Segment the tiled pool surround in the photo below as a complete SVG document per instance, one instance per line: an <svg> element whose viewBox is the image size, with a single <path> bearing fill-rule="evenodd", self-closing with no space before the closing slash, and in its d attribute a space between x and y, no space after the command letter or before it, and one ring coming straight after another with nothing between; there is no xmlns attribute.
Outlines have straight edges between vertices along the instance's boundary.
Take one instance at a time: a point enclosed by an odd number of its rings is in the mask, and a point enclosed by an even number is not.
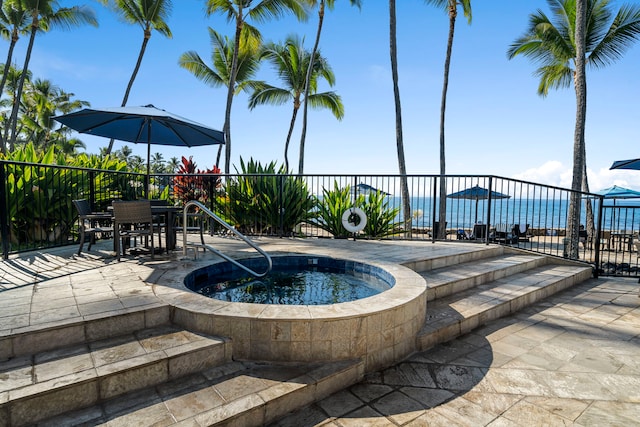
<svg viewBox="0 0 640 427"><path fill-rule="evenodd" d="M374 274L393 284L390 289L373 296L354 301L327 305L277 305L228 302L209 298L191 291L186 286L156 287L156 294L173 306L173 318L174 322L194 331L232 338L233 359L289 362L328 361L363 358L366 371L378 369L403 359L416 349L416 336L424 323L426 312L426 284L424 279L412 270L400 265L383 262L362 262L352 259L333 259L318 255L304 254L304 258L290 257L290 262L304 262L308 259L327 259L354 269L364 274ZM226 268L227 261L210 265L198 270L189 280L200 280L214 273L217 269ZM274 256L275 264L279 257Z"/></svg>

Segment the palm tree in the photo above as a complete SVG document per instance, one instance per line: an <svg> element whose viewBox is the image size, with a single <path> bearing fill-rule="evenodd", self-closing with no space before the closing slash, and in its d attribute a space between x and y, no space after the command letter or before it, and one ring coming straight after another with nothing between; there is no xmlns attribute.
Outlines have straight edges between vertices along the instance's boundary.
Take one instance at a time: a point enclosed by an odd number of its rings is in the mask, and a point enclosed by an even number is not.
<svg viewBox="0 0 640 427"><path fill-rule="evenodd" d="M35 39L37 32L47 30L52 27L68 28L86 23L94 26L98 25L93 10L85 6L59 7L56 0L20 0L22 6L30 15L30 37L28 47L26 52L22 75L19 81L10 119L8 124L11 128L10 145L15 144L18 111L22 94L24 83L29 66L30 59Z"/></svg>
<svg viewBox="0 0 640 427"><path fill-rule="evenodd" d="M179 65L189 71L197 78L212 87L229 86L231 78L231 71L235 42L221 35L209 27L209 33L212 50L211 58L212 66L208 66L202 58L195 51L187 51L179 57ZM259 42L248 33L242 36L238 56L234 95L243 90L248 90L259 67ZM216 160L216 166L219 165L223 145L220 143Z"/></svg>
<svg viewBox="0 0 640 427"><path fill-rule="evenodd" d="M223 127L225 138L225 174L229 173L230 169L231 147L231 135L230 128L231 110L238 67L238 58L243 31L247 31L252 37L261 42L261 36L257 29L246 22L250 19L260 23L272 18L278 18L291 11L298 19L306 19L307 15L305 4L298 0L262 0L252 7L253 0L207 0L207 14L220 13L226 15L228 21L235 23L234 48L226 102L225 119Z"/></svg>
<svg viewBox="0 0 640 427"><path fill-rule="evenodd" d="M121 106L126 106L131 89L141 65L145 51L153 30L171 39L172 35L169 27L166 22L171 13L172 5L171 0L115 0L115 12L126 22L139 25L143 28L143 39L137 61L128 84L122 101ZM113 146L114 140L110 139L106 154L111 153Z"/></svg>
<svg viewBox="0 0 640 427"><path fill-rule="evenodd" d="M176 157L171 157L169 161L167 163L167 172L171 174L175 172L178 168L180 165L180 160Z"/></svg>
<svg viewBox="0 0 640 427"><path fill-rule="evenodd" d="M22 6L20 0L8 0L1 5L0 10L0 35L5 39L9 40L9 47L0 84L0 94L4 93L4 88L8 77L11 64L13 51L15 46L21 35L28 34L28 19L30 15ZM5 135L0 134L0 152L6 153Z"/></svg>
<svg viewBox="0 0 640 427"><path fill-rule="evenodd" d="M584 139L584 131L586 120L586 67L600 68L610 64L621 58L634 41L640 37L640 5L623 5L615 14L609 4L610 0L586 0L586 4L579 4L586 9L580 11L586 20L584 32L579 31L576 20L577 6L576 0L547 0L553 14L553 20L549 19L541 10L530 16L529 25L524 35L517 39L508 50L509 60L521 54L532 59L541 65L535 72L540 78L538 94L544 97L548 95L549 90L570 87L573 81L576 94L576 131L574 137L574 154L573 177L576 190L588 191L588 181L586 171L586 147ZM571 256L577 255L578 227L580 212L580 201L578 197L570 201L569 212L570 216L569 233L571 239ZM588 229L593 236L593 216L590 204L587 203ZM578 69L579 63L583 60L581 55L584 55L585 76ZM578 45L584 43L584 52L578 52ZM580 43L576 43L576 35L580 36ZM584 78L584 83L578 80Z"/></svg>
<svg viewBox="0 0 640 427"><path fill-rule="evenodd" d="M302 126L300 144L298 174L302 175L304 168L304 155L306 135L307 125L308 103L310 86L315 59L319 44L324 20L325 11L325 7L333 11L335 0L309 0L314 6L318 2L318 24L314 46L311 55L311 60L308 67L305 82L305 91L304 96ZM361 5L361 0L350 0L351 6L356 5L359 9Z"/></svg>
<svg viewBox="0 0 640 427"><path fill-rule="evenodd" d="M303 40L296 36L289 36L283 44L267 43L262 50L261 57L271 62L284 84L282 89L263 82L254 83L254 91L249 98L249 108L253 109L258 105L270 104L275 105L281 105L289 101L293 101L293 112L285 144L284 157L285 169L289 174L288 150L302 96L307 86L306 81L307 70L311 60L311 53L303 49ZM316 93L317 89L318 79L322 78L332 87L335 82L335 77L331 68L326 60L317 52L309 84L308 102L315 108L328 108L337 119L341 120L344 115L344 108L340 96L333 92Z"/></svg>
<svg viewBox="0 0 640 427"><path fill-rule="evenodd" d="M439 213L440 223L444 225L446 216L446 198L447 194L445 177L446 173L445 150L445 118L447 94L449 78L449 73L453 41L455 30L455 25L458 9L458 4L462 6L464 16L470 25L472 17L470 0L425 0L427 3L443 9L448 13L449 19L449 28L444 68L444 75L441 101L440 122L440 184ZM438 233L437 239L444 239L446 235L445 227L440 227Z"/></svg>
<svg viewBox="0 0 640 427"><path fill-rule="evenodd" d="M401 193L403 208L403 214L405 230L408 229L411 234L411 225L412 215L410 205L410 200L404 150L402 128L400 96L398 82L397 55L396 24L396 11L395 0L389 0L390 20L390 54L392 75L394 94L396 130L396 139L397 153L400 177Z"/></svg>
<svg viewBox="0 0 640 427"><path fill-rule="evenodd" d="M8 71L4 91L8 98L0 99L0 105L4 108L9 109L2 111L3 134L2 135L3 141L9 141L10 119L12 108L17 99L17 89L23 75L22 71L15 68L16 67L11 66ZM27 71L24 77L25 82L23 84L30 84L32 73ZM8 151L12 151L14 147L11 143L4 148Z"/></svg>

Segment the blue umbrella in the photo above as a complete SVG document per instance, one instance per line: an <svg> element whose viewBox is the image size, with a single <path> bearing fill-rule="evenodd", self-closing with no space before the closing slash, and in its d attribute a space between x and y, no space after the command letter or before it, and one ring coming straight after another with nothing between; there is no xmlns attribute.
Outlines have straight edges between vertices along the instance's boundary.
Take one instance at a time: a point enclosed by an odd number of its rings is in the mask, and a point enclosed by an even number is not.
<svg viewBox="0 0 640 427"><path fill-rule="evenodd" d="M135 143L147 143L147 183L150 172L150 148L151 144L188 147L221 144L225 144L223 132L157 108L151 104L144 106L106 108L104 109L94 109L88 108L64 115L52 117L53 119L78 132L88 134Z"/></svg>
<svg viewBox="0 0 640 427"><path fill-rule="evenodd" d="M476 201L475 212L475 221L477 224L478 210L478 201L488 199L490 194L492 199L502 199L509 198L512 196L498 192L494 191L490 191L487 189L477 185L472 187L447 195L447 198L458 199L467 199Z"/></svg>
<svg viewBox="0 0 640 427"><path fill-rule="evenodd" d="M625 188L614 185L614 186L598 191L595 193L610 199L621 199L640 198L640 191Z"/></svg>
<svg viewBox="0 0 640 427"><path fill-rule="evenodd" d="M615 161L610 168L610 170L617 169L623 169L640 170L640 159L631 159L627 160Z"/></svg>

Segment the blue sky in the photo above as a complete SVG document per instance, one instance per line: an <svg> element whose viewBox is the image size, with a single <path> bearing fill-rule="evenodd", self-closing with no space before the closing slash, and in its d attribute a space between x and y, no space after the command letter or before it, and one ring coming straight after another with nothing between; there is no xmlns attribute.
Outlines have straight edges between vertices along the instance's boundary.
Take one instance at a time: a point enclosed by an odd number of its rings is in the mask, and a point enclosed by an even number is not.
<svg viewBox="0 0 640 427"><path fill-rule="evenodd" d="M546 1L473 1L473 22L469 26L460 14L453 49L446 120L447 174L490 174L570 187L575 113L575 96L572 89L551 92L546 99L536 95L535 65L523 57L507 60L507 46L525 31L529 14L538 9L549 12ZM364 0L361 10L350 6L347 0L337 0L335 9L326 14L320 49L337 75L335 89L345 104L345 118L339 122L327 111L310 109L305 158L305 172L324 174L396 174L398 170L395 141L395 118L389 54L388 1ZM88 27L66 31L56 30L37 36L30 67L35 78L45 78L97 108L119 106L143 41L140 27L125 24L97 2L86 1L97 12L100 28ZM439 118L443 68L448 26L447 15L419 0L401 0L397 2L399 80L407 171L411 174L433 174L439 171ZM127 105L150 104L221 130L224 119L226 89L208 87L177 65L179 55L193 49L210 63L209 25L222 34L232 35L232 26L221 16L204 17L204 0L175 0L169 25L173 33L172 40L153 33ZM640 172L607 170L614 160L639 157L640 121L638 67L640 63L640 46L635 45L620 62L601 70L588 70L587 159L591 191L615 184L640 190ZM232 164L239 165L239 158L283 162L283 151L293 106L260 106L251 111L247 108L247 95L236 96L232 114ZM260 26L265 40L282 41L293 32L305 37L305 47L312 48L317 22L315 13L306 24L288 18ZM174 156L192 156L201 169L210 168L215 161L217 147L181 148L157 146L151 152L161 152L166 160ZM290 164L297 170L300 123L298 119L289 154ZM79 134L90 152L96 153L108 140ZM27 39L23 36L16 48L13 61L22 66ZM264 64L258 77L279 86L268 64ZM128 143L135 153L146 157L145 147ZM60 0L62 6L81 4L79 0ZM126 144L116 141L115 150Z"/></svg>

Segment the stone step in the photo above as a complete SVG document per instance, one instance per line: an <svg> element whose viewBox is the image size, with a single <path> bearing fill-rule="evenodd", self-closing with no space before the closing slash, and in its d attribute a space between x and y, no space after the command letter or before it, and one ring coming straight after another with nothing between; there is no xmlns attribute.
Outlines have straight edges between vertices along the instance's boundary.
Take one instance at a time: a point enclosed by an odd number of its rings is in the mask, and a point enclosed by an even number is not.
<svg viewBox="0 0 640 427"><path fill-rule="evenodd" d="M99 314L86 316L80 316L75 320L69 320L62 322L53 322L49 325L40 324L12 329L0 336L0 361L8 359L74 345L105 339L154 327L170 324L170 308L167 304L158 302L140 308L116 309Z"/></svg>
<svg viewBox="0 0 640 427"><path fill-rule="evenodd" d="M38 427L68 425L108 425L209 426L220 425L249 427L266 425L313 402L318 401L363 379L365 365L360 361L342 361L326 363L302 364L270 364L254 362L232 362L156 386L133 392L88 408L46 420L38 424Z"/></svg>
<svg viewBox="0 0 640 427"><path fill-rule="evenodd" d="M417 351L423 351L467 333L490 321L516 312L523 308L560 291L590 278L593 270L588 266L562 265L553 265L549 264L495 280L430 302L427 307L427 319L417 338Z"/></svg>
<svg viewBox="0 0 640 427"><path fill-rule="evenodd" d="M22 426L32 424L40 420L92 405L130 392L159 384L228 362L231 358L232 350L230 340L197 334L171 326L159 326L117 336L13 358L0 363L0 419L8 420L6 426Z"/></svg>
<svg viewBox="0 0 640 427"><path fill-rule="evenodd" d="M427 301L438 299L469 289L473 287L541 266L547 263L549 258L534 254L506 254L501 256L482 259L419 273L427 280Z"/></svg>
<svg viewBox="0 0 640 427"><path fill-rule="evenodd" d="M402 265L413 270L418 273L429 271L436 269L457 265L463 263L500 256L511 249L498 245L488 245L481 243L475 244L470 244L471 248L465 251L459 251L454 254L449 254L427 258L428 259L420 258L408 262L404 262Z"/></svg>

